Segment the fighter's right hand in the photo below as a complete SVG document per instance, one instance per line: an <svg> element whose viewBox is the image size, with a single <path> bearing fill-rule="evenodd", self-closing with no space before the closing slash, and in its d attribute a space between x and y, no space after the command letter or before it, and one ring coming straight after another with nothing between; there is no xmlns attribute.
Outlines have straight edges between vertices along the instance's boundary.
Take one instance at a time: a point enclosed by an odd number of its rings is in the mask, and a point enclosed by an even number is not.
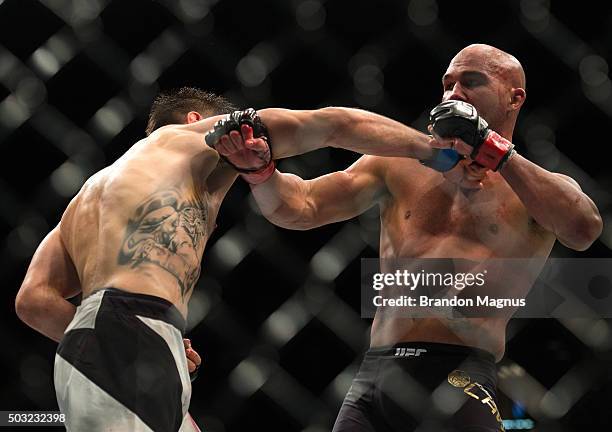
<svg viewBox="0 0 612 432"><path fill-rule="evenodd" d="M197 378L199 370L202 360L200 356L192 347L190 339L185 338L183 339L189 374L192 382Z"/></svg>
<svg viewBox="0 0 612 432"><path fill-rule="evenodd" d="M237 111L231 114L226 118L217 122L212 130L208 132L205 138L208 145L218 151L221 157L239 172L246 181L252 184L258 184L267 180L275 172L275 165L272 157L267 130L254 109L248 109L244 111Z"/></svg>
<svg viewBox="0 0 612 432"><path fill-rule="evenodd" d="M447 143L461 154L467 155L482 166L497 172L514 153L514 145L509 141L488 127L488 123L478 114L475 107L468 103L456 100L448 100L441 103L430 112L430 125L429 129L439 143Z"/></svg>

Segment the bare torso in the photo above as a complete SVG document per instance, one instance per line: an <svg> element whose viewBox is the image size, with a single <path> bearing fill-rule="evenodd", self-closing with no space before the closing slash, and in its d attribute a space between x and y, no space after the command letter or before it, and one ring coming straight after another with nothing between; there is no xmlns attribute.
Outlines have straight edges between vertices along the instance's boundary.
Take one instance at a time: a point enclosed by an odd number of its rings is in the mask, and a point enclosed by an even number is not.
<svg viewBox="0 0 612 432"><path fill-rule="evenodd" d="M138 142L113 164L92 176L66 209L60 225L62 238L77 270L84 298L99 289L112 287L131 292L157 296L172 302L185 317L187 304L199 275L203 251L213 228L221 201L236 177L229 169L218 166L219 155L204 143L203 134L198 132L198 128L206 128L211 121L204 120L198 125L167 126Z"/></svg>
<svg viewBox="0 0 612 432"><path fill-rule="evenodd" d="M519 258L548 257L555 240L554 235L540 227L528 214L525 207L500 174L488 171L482 190L466 192L446 180L441 174L422 166L415 160L391 158L381 161L389 194L381 203L381 223L380 258L462 258L475 261L492 258ZM372 325L371 346L382 346L404 341L424 341L466 345L481 348L494 354L498 360L503 356L505 342L505 328L509 317L499 318L442 319L424 318L386 318L378 312ZM502 271L497 276L498 280L491 283L498 290L503 290L508 279L512 280L512 275ZM522 286L523 294L527 292L531 286Z"/></svg>

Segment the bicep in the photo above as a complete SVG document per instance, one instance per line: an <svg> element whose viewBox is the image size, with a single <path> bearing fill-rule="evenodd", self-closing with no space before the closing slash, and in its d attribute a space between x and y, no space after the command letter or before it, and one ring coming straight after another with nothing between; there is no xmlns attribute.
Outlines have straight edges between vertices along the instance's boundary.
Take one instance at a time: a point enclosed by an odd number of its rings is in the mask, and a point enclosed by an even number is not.
<svg viewBox="0 0 612 432"><path fill-rule="evenodd" d="M364 156L346 170L333 173L306 182L308 187L307 200L307 205L312 211L313 226L317 226L349 219L363 213L377 203L380 198L385 192L385 186L384 181L378 172L376 158L369 156Z"/></svg>
<svg viewBox="0 0 612 432"><path fill-rule="evenodd" d="M58 294L65 298L72 297L80 292L81 288L77 272L61 238L59 226L51 231L40 244L33 257L20 290L21 294L30 294L47 292L51 294Z"/></svg>
<svg viewBox="0 0 612 432"><path fill-rule="evenodd" d="M344 118L338 115L329 115L330 109L308 110L292 110L277 108L260 109L258 113L269 131L271 148L274 159L280 159L306 153L327 146L336 129L338 122Z"/></svg>

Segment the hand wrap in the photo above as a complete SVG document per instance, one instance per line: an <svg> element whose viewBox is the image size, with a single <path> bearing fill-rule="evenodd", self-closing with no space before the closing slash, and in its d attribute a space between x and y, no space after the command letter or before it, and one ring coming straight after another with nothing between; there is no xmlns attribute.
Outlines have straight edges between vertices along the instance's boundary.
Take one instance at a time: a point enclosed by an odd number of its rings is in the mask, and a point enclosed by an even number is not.
<svg viewBox="0 0 612 432"><path fill-rule="evenodd" d="M241 173L243 178L248 182L252 184L257 184L265 181L275 172L275 164L272 158L269 133L266 127L255 110L251 108L241 111L235 111L227 116L223 119L216 122L212 130L207 133L205 137L206 144L215 149L221 137L228 134L232 131L236 131L241 134L241 125L249 125L253 130L253 137L263 139L267 144L267 152L261 155L265 165L258 167L240 167L231 162L226 156L220 154L220 157L237 171Z"/></svg>
<svg viewBox="0 0 612 432"><path fill-rule="evenodd" d="M463 101L450 100L437 105L430 113L430 123L435 133L442 138L460 138L467 144L474 147L470 157L479 164L494 171L498 171L514 152L514 145L494 131L488 128L488 123L480 117L473 106Z"/></svg>

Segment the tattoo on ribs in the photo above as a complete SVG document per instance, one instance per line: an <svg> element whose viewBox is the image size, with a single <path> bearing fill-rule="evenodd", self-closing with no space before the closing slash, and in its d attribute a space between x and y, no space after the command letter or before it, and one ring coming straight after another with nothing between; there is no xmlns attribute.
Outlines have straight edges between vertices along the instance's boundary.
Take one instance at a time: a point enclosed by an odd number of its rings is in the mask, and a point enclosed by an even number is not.
<svg viewBox="0 0 612 432"><path fill-rule="evenodd" d="M193 200L184 200L175 189L154 194L138 207L128 222L124 239L118 258L118 264L125 265L135 268L146 262L155 264L173 275L179 283L182 299L192 289L200 274L200 258L207 231L207 209Z"/></svg>

